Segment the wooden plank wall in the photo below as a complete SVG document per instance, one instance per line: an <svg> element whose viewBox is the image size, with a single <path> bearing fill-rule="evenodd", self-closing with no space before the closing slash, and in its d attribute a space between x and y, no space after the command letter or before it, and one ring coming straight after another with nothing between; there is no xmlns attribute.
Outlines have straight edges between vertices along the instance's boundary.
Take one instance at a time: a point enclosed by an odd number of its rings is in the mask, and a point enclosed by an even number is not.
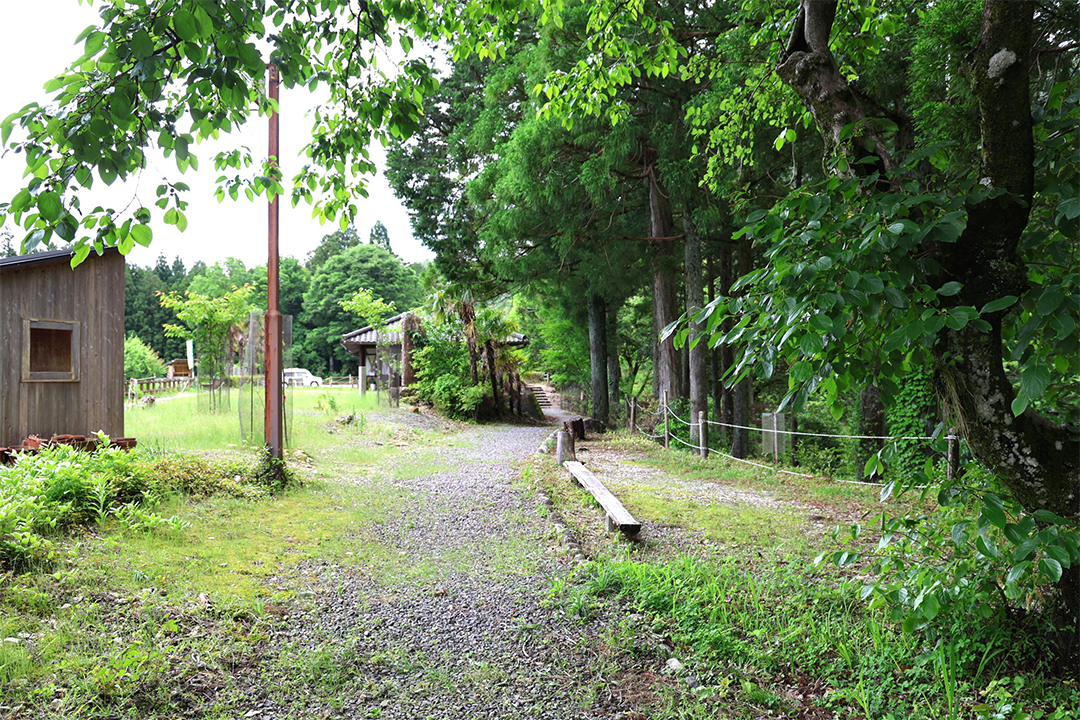
<svg viewBox="0 0 1080 720"><path fill-rule="evenodd" d="M0 275L0 446L20 444L29 434L45 437L64 433L88 435L102 430L115 439L124 435L124 393L123 360L125 259L120 253L111 250L101 257L93 253L73 271L66 259L4 269ZM77 382L22 382L23 324L24 319L39 319L80 323L80 376Z"/></svg>

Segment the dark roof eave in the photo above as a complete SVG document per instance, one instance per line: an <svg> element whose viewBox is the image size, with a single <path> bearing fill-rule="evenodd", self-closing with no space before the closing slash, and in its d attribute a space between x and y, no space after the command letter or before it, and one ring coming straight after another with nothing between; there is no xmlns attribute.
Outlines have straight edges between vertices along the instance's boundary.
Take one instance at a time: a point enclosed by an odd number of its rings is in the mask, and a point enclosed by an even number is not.
<svg viewBox="0 0 1080 720"><path fill-rule="evenodd" d="M37 264L67 260L74 256L74 252L68 249L57 250L0 258L0 270L12 269ZM104 248L103 254L119 253L118 249L114 247ZM93 253L87 258L95 257Z"/></svg>

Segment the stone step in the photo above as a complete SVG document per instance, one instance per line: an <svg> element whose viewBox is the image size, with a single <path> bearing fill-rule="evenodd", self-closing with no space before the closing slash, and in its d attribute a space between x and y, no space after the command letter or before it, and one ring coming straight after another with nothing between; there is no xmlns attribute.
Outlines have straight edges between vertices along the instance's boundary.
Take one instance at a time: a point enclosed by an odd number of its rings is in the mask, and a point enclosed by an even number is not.
<svg viewBox="0 0 1080 720"><path fill-rule="evenodd" d="M552 407L552 404L544 388L536 385L527 385L526 387L532 392L537 401L537 404L542 408Z"/></svg>

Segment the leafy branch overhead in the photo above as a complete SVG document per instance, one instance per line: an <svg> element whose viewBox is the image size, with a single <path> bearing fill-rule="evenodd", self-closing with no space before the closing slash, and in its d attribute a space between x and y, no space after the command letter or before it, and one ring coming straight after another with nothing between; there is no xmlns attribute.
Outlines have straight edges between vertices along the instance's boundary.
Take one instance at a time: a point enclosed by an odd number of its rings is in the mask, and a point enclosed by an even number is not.
<svg viewBox="0 0 1080 720"><path fill-rule="evenodd" d="M349 200L365 193L363 176L375 170L366 150L373 137L406 136L416 127L424 95L437 85L426 62L415 58L387 64L381 50L397 44L408 54L413 38L390 33L390 22L399 23L423 38L439 26L439 15L423 4L396 4L386 12L377 5L309 1L289 4L219 2L208 0L137 0L100 6L101 23L87 28L78 38L84 52L69 68L45 86L53 100L47 104L32 103L0 122L0 138L7 149L25 158L28 185L0 208L0 222L9 216L26 229L25 252L57 238L75 244L78 262L94 247L117 245L124 251L153 240L149 225L154 212L182 230L187 226L185 183L161 178L153 207L134 202L134 210L82 206L78 192L99 182L107 185L143 175L157 155L174 161L179 173L199 169L198 144L225 133L272 109L263 84L268 61L278 66L284 86L329 87L329 97L314 113L312 140L305 150L309 161L292 180L292 200L313 203L318 216L346 224L357 214ZM221 152L211 160L220 174L218 196L281 194L285 190L271 169L244 150Z"/></svg>

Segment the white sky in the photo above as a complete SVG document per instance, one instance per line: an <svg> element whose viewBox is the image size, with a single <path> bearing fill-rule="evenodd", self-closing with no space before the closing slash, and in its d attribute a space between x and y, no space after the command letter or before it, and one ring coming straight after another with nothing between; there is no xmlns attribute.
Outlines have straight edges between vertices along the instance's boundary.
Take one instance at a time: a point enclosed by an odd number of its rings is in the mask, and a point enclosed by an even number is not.
<svg viewBox="0 0 1080 720"><path fill-rule="evenodd" d="M217 176L212 159L217 150L247 144L257 162L266 156L268 119L256 117L241 134L223 136L218 148L207 143L193 148L200 160L200 170L180 175L171 158L145 170L140 186L114 184L111 189L96 181L94 192L82 194L82 207L125 207L134 193L154 212L153 242L147 249L137 245L129 257L129 262L153 266L159 254L181 257L189 269L198 259L210 265L233 255L250 267L267 262L267 204L264 198L217 201L213 195ZM50 98L43 89L44 83L63 70L82 53L72 42L83 29L97 20L98 0L92 8L75 0L3 0L0 35L0 120L33 101L43 103ZM432 253L413 237L407 212L393 194L381 173L369 183L370 197L358 203L357 229L366 242L371 226L379 219L387 227L393 250L408 263L432 259ZM314 102L306 91L282 89L280 122L282 169L287 180L304 164L298 155L306 143L311 121L304 115ZM294 209L286 196L279 201L280 225L279 252L300 259L317 246L323 236L337 229L336 223L321 225L311 217L311 208L303 202ZM186 232L161 222L162 210L153 206L155 191L163 174L173 181L181 180L189 185ZM23 156L10 153L0 158L0 202L8 202L21 187ZM376 143L372 150L373 159L381 166L383 149ZM26 231L7 225L19 243Z"/></svg>

